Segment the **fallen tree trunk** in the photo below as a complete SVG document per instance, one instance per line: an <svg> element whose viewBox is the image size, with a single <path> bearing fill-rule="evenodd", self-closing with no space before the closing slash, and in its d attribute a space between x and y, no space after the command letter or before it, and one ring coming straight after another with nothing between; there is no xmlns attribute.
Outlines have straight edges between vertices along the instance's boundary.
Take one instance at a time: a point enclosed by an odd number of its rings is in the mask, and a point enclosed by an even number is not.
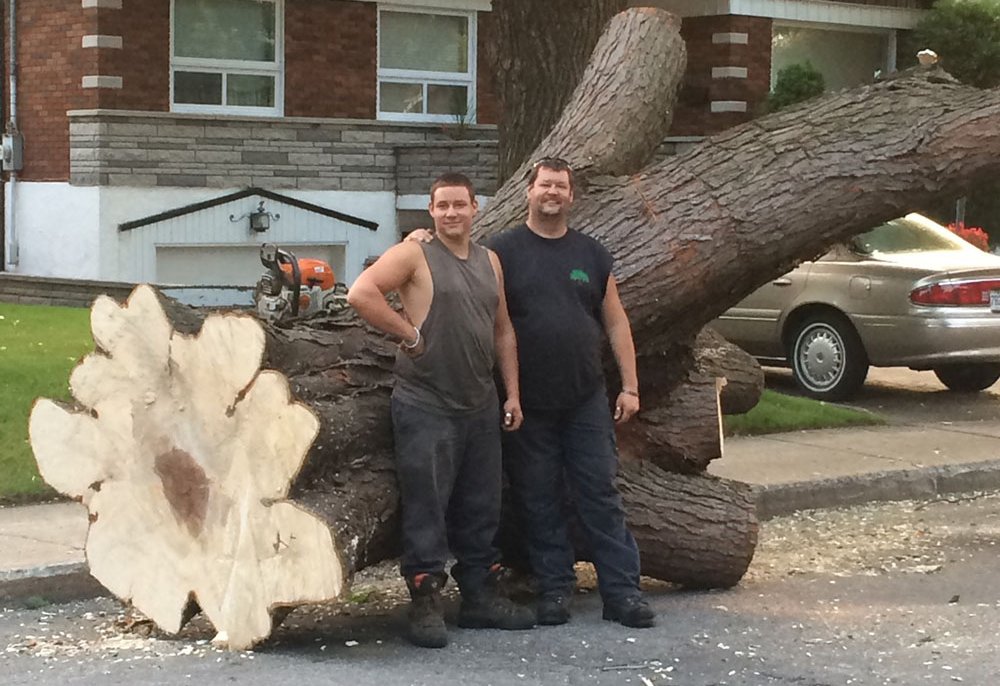
<svg viewBox="0 0 1000 686"><path fill-rule="evenodd" d="M556 131L544 141L538 154L562 154L581 171L574 226L604 242L617 258L616 273L639 348L644 419L623 436L622 490L642 549L644 571L668 580L726 586L739 580L754 551L756 522L747 488L697 474L719 451L719 389L706 358L695 352L695 336L706 323L762 283L840 239L902 213L915 199L949 192L981 174L1000 169L1000 93L960 87L940 72L929 71L818 100L718 135L690 153L639 170L635 168L658 144L685 60L675 18L646 8L623 13L612 22ZM93 521L87 550L92 569L119 597L130 598L164 628L177 627L195 600L235 648L251 645L268 634L272 610L335 595L351 572L394 552L397 510L391 469L387 404L392 345L345 318L263 334L235 315L222 317L194 338L172 333L188 318L157 315L148 295L119 312L105 300L94 306L97 352L75 370L70 385L80 407L69 409L42 400L31 413L31 441L43 475L51 485L88 503ZM523 180L519 174L496 195L476 229L481 236L522 217ZM264 361L289 378L256 371ZM287 500L289 492L319 519ZM656 465L692 474L666 475Z"/></svg>
<svg viewBox="0 0 1000 686"><path fill-rule="evenodd" d="M92 522L86 550L92 574L119 597L130 601L167 631L178 631L196 606L205 611L230 648L247 648L268 635L275 610L336 597L355 570L398 555L399 506L393 465L388 403L395 346L360 323L351 312L285 329L267 329L246 314L215 314L201 322L202 313L160 298L148 287L139 287L124 308L103 297L94 304L92 323L97 350L72 373L71 388L82 409L40 400L31 414L30 435L41 473L48 483L87 504ZM621 476L629 518L642 522L640 541L644 574L669 581L729 586L738 582L752 558L757 525L748 488L723 481L672 475L638 461L624 463ZM681 511L692 528L673 527Z"/></svg>

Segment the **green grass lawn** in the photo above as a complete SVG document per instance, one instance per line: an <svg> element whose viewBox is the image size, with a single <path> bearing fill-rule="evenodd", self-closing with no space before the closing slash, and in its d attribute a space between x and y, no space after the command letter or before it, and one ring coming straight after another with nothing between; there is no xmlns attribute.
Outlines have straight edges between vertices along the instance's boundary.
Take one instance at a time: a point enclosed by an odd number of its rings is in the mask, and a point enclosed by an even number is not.
<svg viewBox="0 0 1000 686"><path fill-rule="evenodd" d="M0 438L0 502L42 498L56 493L40 479L28 441L28 418L35 398L69 399L68 382L70 372L80 357L94 349L89 327L89 309L10 304L0 302Z"/></svg>
<svg viewBox="0 0 1000 686"><path fill-rule="evenodd" d="M750 412L740 415L728 415L723 418L725 435L753 435L809 429L830 428L865 425L886 425L886 420L877 414L805 398L781 394L770 390L765 390L759 403Z"/></svg>

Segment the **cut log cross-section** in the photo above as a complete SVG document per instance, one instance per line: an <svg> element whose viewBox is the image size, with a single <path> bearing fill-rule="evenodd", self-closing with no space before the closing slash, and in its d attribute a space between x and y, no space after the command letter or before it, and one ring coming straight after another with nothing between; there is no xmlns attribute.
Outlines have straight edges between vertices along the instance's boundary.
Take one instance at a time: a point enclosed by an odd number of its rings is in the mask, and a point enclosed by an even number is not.
<svg viewBox="0 0 1000 686"><path fill-rule="evenodd" d="M828 96L715 136L685 154L641 167L665 135L685 60L676 17L655 10L634 8L613 18L559 123L533 156L560 155L580 170L573 227L600 240L614 253L620 292L631 319L640 360L643 413L620 437L623 457L620 487L648 576L694 585L728 587L742 578L757 542L753 502L747 486L705 476L704 466L721 452L717 406L748 408L760 390L759 370L736 352L699 334L704 325L756 287L846 237L1000 168L1000 93L963 87L937 69L920 70L866 87ZM169 630L178 626L192 597L234 647L245 647L265 637L273 608L336 596L353 571L397 554L398 504L392 468L388 405L393 345L345 313L277 330L236 314L205 316L167 303L165 315L146 289L139 290L124 309L102 298L93 309L96 352L75 370L71 383L78 409L40 401L31 414L31 440L44 477L55 487L86 502L94 519L86 550L94 574ZM474 229L481 238L523 218L524 178L520 171L500 189ZM716 377L728 378L721 397Z"/></svg>
<svg viewBox="0 0 1000 686"><path fill-rule="evenodd" d="M92 331L97 349L74 370L69 384L74 397L87 410L79 413L42 399L32 409L29 433L41 474L49 484L87 505L91 521L85 551L92 574L118 597L130 600L166 631L178 631L194 602L207 614L223 640L237 648L246 648L270 634L272 609L335 597L343 587L346 573L327 524L285 498L319 427L315 414L291 398L286 379L278 372L261 370L265 339L261 325L252 317L232 315L208 319L196 337L175 332L152 288L139 286L124 309L107 297L98 298L92 309Z"/></svg>

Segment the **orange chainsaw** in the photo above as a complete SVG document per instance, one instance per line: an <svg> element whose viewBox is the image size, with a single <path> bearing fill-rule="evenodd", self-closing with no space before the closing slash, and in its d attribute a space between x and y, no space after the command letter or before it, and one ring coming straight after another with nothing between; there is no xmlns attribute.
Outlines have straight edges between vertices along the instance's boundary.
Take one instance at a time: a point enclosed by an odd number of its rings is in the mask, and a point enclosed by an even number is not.
<svg viewBox="0 0 1000 686"><path fill-rule="evenodd" d="M266 270L255 285L254 300L258 316L267 322L284 322L325 312L337 311L347 306L346 296L347 288L345 284L336 282L334 272L328 263L322 260L310 258L298 259L293 253L279 248L273 244L263 244L260 250L260 260Z"/></svg>

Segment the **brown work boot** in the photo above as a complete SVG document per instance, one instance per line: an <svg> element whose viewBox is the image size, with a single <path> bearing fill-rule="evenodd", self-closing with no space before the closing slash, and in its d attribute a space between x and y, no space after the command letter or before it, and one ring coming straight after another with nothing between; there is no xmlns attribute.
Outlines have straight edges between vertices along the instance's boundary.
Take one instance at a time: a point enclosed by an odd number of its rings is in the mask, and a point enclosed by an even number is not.
<svg viewBox="0 0 1000 686"><path fill-rule="evenodd" d="M440 591L444 586L448 576L442 573L424 573L405 579L411 596L411 604L408 611L408 638L415 645L428 648L442 648L447 645L448 639L445 625Z"/></svg>

